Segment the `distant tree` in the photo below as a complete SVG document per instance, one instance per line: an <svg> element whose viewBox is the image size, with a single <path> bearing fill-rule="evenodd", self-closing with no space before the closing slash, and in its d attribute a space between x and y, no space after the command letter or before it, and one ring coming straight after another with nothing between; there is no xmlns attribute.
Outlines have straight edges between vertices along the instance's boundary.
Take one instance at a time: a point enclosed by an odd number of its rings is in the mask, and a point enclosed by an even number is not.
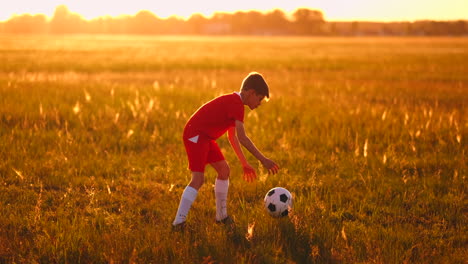
<svg viewBox="0 0 468 264"><path fill-rule="evenodd" d="M265 30L265 25L262 13L257 11L241 12L240 11L235 13L231 17L231 25L232 33L235 34L247 35L256 34L261 34Z"/></svg>
<svg viewBox="0 0 468 264"><path fill-rule="evenodd" d="M198 14L193 14L186 23L188 24L188 28L189 34L202 34L205 26L209 20L202 15L197 13Z"/></svg>
<svg viewBox="0 0 468 264"><path fill-rule="evenodd" d="M98 34L209 34L223 35L227 34L248 35L284 35L288 34L303 35L429 35L450 35L457 36L468 35L468 21L464 20L456 21L433 21L427 20L412 22L391 22L387 23L355 21L347 22L326 22L321 11L302 8L295 10L292 15L292 20L288 19L282 10L277 9L264 13L256 11L230 13L216 13L209 19L199 14L192 15L187 21L175 16L165 19L161 19L149 11L141 11L134 16L102 17L88 21L84 19L79 15L71 12L64 4L57 7L50 22L44 15L25 15L15 16L0 24L0 33L40 34L44 33L63 34L85 33Z"/></svg>
<svg viewBox="0 0 468 264"><path fill-rule="evenodd" d="M453 22L453 29L451 33L454 35L464 35L468 34L468 24L467 22L462 20L458 20L458 21Z"/></svg>
<svg viewBox="0 0 468 264"><path fill-rule="evenodd" d="M210 20L210 21L218 23L223 23L230 24L232 20L232 14L224 13L215 13Z"/></svg>
<svg viewBox="0 0 468 264"><path fill-rule="evenodd" d="M62 5L57 7L55 11L52 19L50 25L51 33L59 34L74 33L85 33L86 29L86 21L83 20L82 17L75 13L71 13L65 5Z"/></svg>
<svg viewBox="0 0 468 264"><path fill-rule="evenodd" d="M288 28L290 23L286 18L285 14L280 10L276 9L268 13L264 16L264 20L265 26L267 29L268 33L273 34L287 34L289 29Z"/></svg>
<svg viewBox="0 0 468 264"><path fill-rule="evenodd" d="M263 14L257 11L250 11L246 13L245 22L247 22L247 24L245 28L246 30L247 31L242 34L260 34L265 31L264 30L265 26L263 16Z"/></svg>
<svg viewBox="0 0 468 264"><path fill-rule="evenodd" d="M323 28L322 28L325 23L323 15L320 11L302 8L296 10L293 14L295 25L296 33L301 34L323 34Z"/></svg>
<svg viewBox="0 0 468 264"><path fill-rule="evenodd" d="M26 15L15 16L11 18L6 22L4 24L3 32L7 33L34 34L42 34L47 33L48 28L47 19L45 15L35 15L33 16L28 14Z"/></svg>
<svg viewBox="0 0 468 264"><path fill-rule="evenodd" d="M331 22L333 23L328 23L329 27L328 25L328 32L330 35L334 35L338 34L337 26L336 23Z"/></svg>
<svg viewBox="0 0 468 264"><path fill-rule="evenodd" d="M239 11L239 12L234 13L231 17L231 21L232 33L235 34L246 34L250 31L253 26L250 21L247 13Z"/></svg>
<svg viewBox="0 0 468 264"><path fill-rule="evenodd" d="M109 21L110 19L106 17L100 17L87 22L87 32L93 34L106 34L110 33L109 30Z"/></svg>
<svg viewBox="0 0 468 264"><path fill-rule="evenodd" d="M112 34L130 34L129 26L130 22L131 16L120 16L116 18L111 18L107 19L105 24L107 28L107 31Z"/></svg>
<svg viewBox="0 0 468 264"><path fill-rule="evenodd" d="M413 27L412 23L406 22L405 25L403 34L406 35L412 35L413 33Z"/></svg>
<svg viewBox="0 0 468 264"><path fill-rule="evenodd" d="M218 35L222 35L233 34L232 27L232 16L231 14L223 13L216 13L209 19L205 18L201 32L201 34Z"/></svg>
<svg viewBox="0 0 468 264"><path fill-rule="evenodd" d="M139 12L133 17L129 19L128 20L129 25L128 26L129 33L134 34L154 34L159 33L159 28L158 28L160 25L159 20L152 12L144 10Z"/></svg>
<svg viewBox="0 0 468 264"><path fill-rule="evenodd" d="M358 35L359 33L360 27L360 23L357 21L353 21L351 24L351 30L350 34L354 35Z"/></svg>
<svg viewBox="0 0 468 264"><path fill-rule="evenodd" d="M172 16L168 18L163 20L162 27L162 34L185 34L187 33L187 29L185 26L185 22L181 19L175 16Z"/></svg>

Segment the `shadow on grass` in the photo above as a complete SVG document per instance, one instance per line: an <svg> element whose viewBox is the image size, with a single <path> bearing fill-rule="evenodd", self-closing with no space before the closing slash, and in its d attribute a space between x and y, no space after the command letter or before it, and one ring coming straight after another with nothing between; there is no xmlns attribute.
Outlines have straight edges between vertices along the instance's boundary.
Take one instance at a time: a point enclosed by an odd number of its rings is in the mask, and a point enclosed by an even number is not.
<svg viewBox="0 0 468 264"><path fill-rule="evenodd" d="M295 263L329 263L334 261L329 250L326 249L324 240L318 234L314 234L308 231L309 230L304 222L299 220L296 216L290 216L279 220L279 227L281 235L281 239L283 242L285 252Z"/></svg>

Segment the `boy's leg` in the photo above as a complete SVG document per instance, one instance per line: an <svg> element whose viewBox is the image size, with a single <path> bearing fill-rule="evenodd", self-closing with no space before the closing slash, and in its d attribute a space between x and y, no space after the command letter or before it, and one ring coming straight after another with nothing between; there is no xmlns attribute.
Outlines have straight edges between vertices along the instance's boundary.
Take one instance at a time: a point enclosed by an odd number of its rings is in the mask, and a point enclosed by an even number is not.
<svg viewBox="0 0 468 264"><path fill-rule="evenodd" d="M227 199L229 184L229 177L230 171L229 166L225 160L220 161L209 164L217 171L218 175L215 182L215 186L216 210L216 221L220 221L228 217L227 210Z"/></svg>
<svg viewBox="0 0 468 264"><path fill-rule="evenodd" d="M204 173L200 172L192 172L192 179L189 185L185 188L181 198L177 213L173 225L175 226L184 222L185 222L187 216L189 211L192 204L195 200L198 193L198 189L203 185L204 179Z"/></svg>

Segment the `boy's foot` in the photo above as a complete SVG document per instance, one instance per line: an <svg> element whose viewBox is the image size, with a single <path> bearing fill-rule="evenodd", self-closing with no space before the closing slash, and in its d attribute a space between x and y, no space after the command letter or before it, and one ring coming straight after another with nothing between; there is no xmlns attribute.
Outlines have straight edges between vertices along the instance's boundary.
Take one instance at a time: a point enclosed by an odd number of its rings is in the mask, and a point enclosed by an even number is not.
<svg viewBox="0 0 468 264"><path fill-rule="evenodd" d="M171 225L172 227L172 231L179 232L184 231L186 226L186 222L183 222L175 225Z"/></svg>
<svg viewBox="0 0 468 264"><path fill-rule="evenodd" d="M229 216L227 216L227 217L221 220L217 220L216 222L217 224L232 225L234 224L234 220Z"/></svg>

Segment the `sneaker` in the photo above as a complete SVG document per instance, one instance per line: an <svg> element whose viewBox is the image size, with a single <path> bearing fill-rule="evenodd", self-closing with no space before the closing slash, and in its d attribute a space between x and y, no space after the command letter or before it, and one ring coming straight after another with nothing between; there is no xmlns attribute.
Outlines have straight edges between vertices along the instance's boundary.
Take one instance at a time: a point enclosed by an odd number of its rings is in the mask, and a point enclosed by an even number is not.
<svg viewBox="0 0 468 264"><path fill-rule="evenodd" d="M227 217L221 220L217 220L216 222L217 224L232 225L234 224L234 220L229 216L227 216Z"/></svg>
<svg viewBox="0 0 468 264"><path fill-rule="evenodd" d="M186 222L183 222L176 225L171 224L173 225L171 225L172 227L172 231L179 232L181 232L185 230L186 226Z"/></svg>

